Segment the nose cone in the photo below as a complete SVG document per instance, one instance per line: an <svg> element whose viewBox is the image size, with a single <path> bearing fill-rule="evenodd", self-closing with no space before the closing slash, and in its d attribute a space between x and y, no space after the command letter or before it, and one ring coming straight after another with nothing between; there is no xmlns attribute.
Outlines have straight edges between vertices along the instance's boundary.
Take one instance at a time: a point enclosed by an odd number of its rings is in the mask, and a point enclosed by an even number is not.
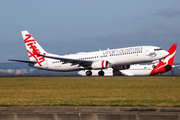
<svg viewBox="0 0 180 120"><path fill-rule="evenodd" d="M162 52L163 57L165 57L169 55L169 52L164 50Z"/></svg>

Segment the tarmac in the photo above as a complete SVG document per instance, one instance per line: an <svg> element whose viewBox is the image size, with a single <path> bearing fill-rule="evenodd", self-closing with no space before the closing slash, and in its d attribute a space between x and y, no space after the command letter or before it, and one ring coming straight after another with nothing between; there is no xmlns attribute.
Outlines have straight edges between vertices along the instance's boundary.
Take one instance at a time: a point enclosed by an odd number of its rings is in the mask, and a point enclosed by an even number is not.
<svg viewBox="0 0 180 120"><path fill-rule="evenodd" d="M28 106L26 107L0 107L0 120L180 120L180 108L178 107L95 107L89 107L69 106Z"/></svg>

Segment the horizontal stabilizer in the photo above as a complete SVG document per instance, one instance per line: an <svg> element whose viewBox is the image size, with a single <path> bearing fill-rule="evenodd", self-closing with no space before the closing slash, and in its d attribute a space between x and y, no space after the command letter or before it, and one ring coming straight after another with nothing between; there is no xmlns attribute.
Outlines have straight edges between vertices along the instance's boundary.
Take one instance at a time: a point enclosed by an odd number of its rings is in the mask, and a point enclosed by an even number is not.
<svg viewBox="0 0 180 120"><path fill-rule="evenodd" d="M174 67L180 67L180 65L174 65Z"/></svg>
<svg viewBox="0 0 180 120"><path fill-rule="evenodd" d="M35 61L30 61L20 60L8 59L8 61L13 61L17 62L30 63L38 63Z"/></svg>

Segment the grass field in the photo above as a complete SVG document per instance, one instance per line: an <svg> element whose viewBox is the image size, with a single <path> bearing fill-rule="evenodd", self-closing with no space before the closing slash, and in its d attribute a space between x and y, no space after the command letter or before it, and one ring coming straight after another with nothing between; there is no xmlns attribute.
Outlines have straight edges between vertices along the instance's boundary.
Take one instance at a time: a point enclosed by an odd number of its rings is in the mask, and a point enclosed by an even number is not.
<svg viewBox="0 0 180 120"><path fill-rule="evenodd" d="M0 106L147 106L180 107L180 77L2 77L0 80Z"/></svg>

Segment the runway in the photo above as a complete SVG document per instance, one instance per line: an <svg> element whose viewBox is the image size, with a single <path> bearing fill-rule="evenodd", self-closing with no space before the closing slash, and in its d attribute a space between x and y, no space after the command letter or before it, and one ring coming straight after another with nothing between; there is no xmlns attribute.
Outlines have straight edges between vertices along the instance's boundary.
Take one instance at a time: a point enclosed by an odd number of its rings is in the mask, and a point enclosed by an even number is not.
<svg viewBox="0 0 180 120"><path fill-rule="evenodd" d="M180 120L180 108L170 107L93 107L65 106L32 106L28 107L0 107L0 120Z"/></svg>

